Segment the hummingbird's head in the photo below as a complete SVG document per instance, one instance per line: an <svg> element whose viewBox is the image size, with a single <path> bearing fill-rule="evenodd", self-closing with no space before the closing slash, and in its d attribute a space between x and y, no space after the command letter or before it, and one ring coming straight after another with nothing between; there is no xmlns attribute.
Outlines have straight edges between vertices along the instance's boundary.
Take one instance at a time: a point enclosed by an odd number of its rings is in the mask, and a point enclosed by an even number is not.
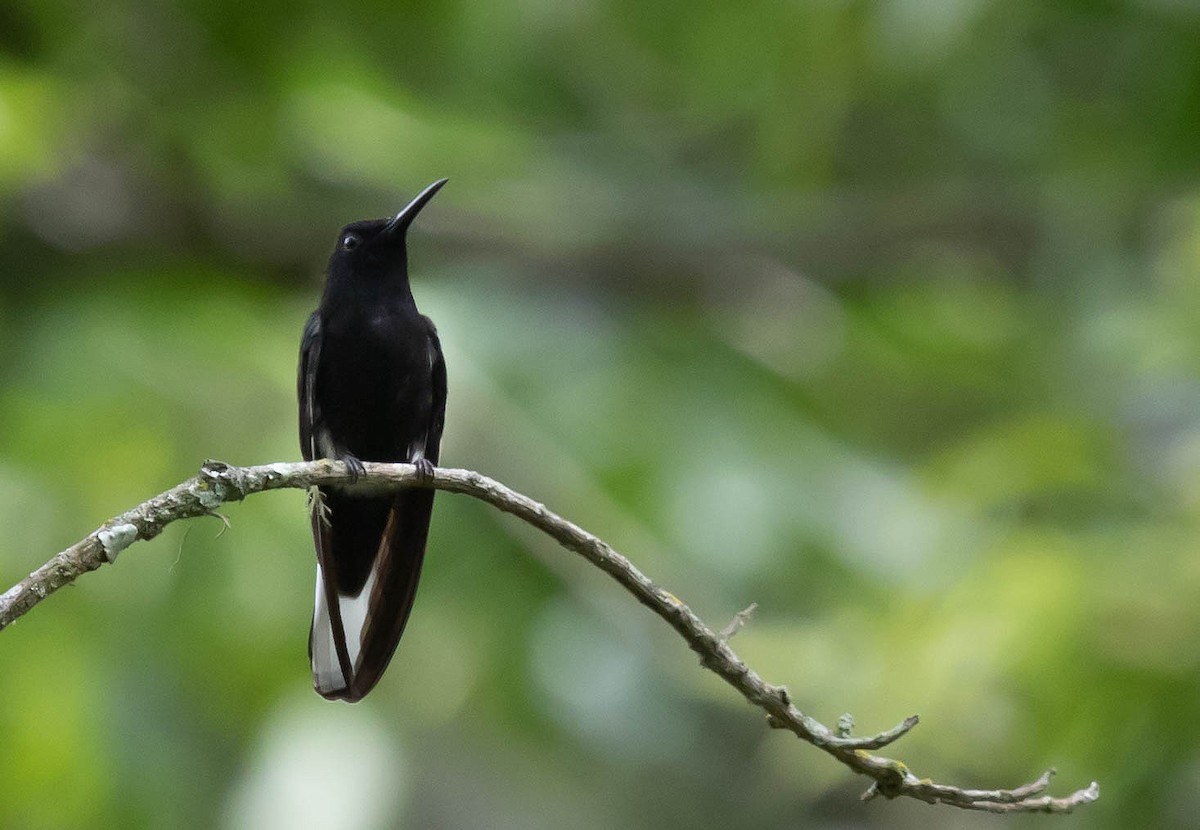
<svg viewBox="0 0 1200 830"><path fill-rule="evenodd" d="M331 282L343 279L371 279L395 275L406 276L406 256L405 237L408 228L421 210L448 180L444 178L429 185L394 217L354 222L342 228L329 262L328 273Z"/></svg>

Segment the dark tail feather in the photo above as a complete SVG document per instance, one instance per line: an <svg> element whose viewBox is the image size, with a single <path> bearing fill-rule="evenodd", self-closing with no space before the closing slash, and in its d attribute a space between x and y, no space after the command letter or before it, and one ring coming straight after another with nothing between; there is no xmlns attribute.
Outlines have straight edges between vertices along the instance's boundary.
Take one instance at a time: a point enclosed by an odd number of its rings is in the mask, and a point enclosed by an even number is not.
<svg viewBox="0 0 1200 830"><path fill-rule="evenodd" d="M411 490L390 498L353 498L337 493L328 493L329 525L314 525L320 569L317 602L310 639L315 689L326 698L356 701L365 696L382 676L398 644L413 605L425 549L434 494L432 490Z"/></svg>
<svg viewBox="0 0 1200 830"><path fill-rule="evenodd" d="M380 547L380 553L385 563L371 600L371 609L363 632L361 657L351 687L359 699L371 690L386 669L401 637L414 602L425 551L434 495L433 490L414 490L397 495L393 503Z"/></svg>

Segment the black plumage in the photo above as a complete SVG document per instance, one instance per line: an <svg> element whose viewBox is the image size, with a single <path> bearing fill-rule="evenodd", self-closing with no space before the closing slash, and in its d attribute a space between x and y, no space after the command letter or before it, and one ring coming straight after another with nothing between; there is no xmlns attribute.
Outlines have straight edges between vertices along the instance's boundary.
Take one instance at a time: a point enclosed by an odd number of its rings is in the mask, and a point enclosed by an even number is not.
<svg viewBox="0 0 1200 830"><path fill-rule="evenodd" d="M412 462L428 475L438 460L446 400L445 364L434 324L417 310L407 275L406 232L413 219L444 183L444 179L429 186L394 218L356 222L343 228L329 262L324 293L302 336L298 384L301 450L305 459L330 458L344 461L359 475L364 461ZM309 646L315 689L326 698L359 701L377 682L391 659L412 607L423 561L434 495L433 489L408 489L393 495L370 494L351 487L323 487L313 496L312 527L317 556L317 586Z"/></svg>

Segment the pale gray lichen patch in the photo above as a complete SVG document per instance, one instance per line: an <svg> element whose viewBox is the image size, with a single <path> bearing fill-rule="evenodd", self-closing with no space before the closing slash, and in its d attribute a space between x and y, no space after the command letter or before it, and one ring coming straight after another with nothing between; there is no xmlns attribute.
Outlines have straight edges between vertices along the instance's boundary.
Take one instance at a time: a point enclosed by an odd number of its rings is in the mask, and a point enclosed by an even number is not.
<svg viewBox="0 0 1200 830"><path fill-rule="evenodd" d="M289 474L295 465L289 463L277 462L265 466L266 472L263 478L276 478L283 477Z"/></svg>
<svg viewBox="0 0 1200 830"><path fill-rule="evenodd" d="M221 494L211 487L199 486L194 489L194 494L201 505L208 510L213 510L220 506L223 502Z"/></svg>
<svg viewBox="0 0 1200 830"><path fill-rule="evenodd" d="M20 593L22 589L22 585L18 584L9 589L2 595L0 595L0 606L6 606L14 600Z"/></svg>
<svg viewBox="0 0 1200 830"><path fill-rule="evenodd" d="M327 527L331 526L330 518L331 514L331 510L328 506L323 493L320 488L316 486L311 486L307 492L310 517L319 517L321 523Z"/></svg>
<svg viewBox="0 0 1200 830"><path fill-rule="evenodd" d="M103 529L98 532L97 537L103 547L106 558L110 563L115 562L119 553L135 541L138 536L138 530L135 525L126 523Z"/></svg>

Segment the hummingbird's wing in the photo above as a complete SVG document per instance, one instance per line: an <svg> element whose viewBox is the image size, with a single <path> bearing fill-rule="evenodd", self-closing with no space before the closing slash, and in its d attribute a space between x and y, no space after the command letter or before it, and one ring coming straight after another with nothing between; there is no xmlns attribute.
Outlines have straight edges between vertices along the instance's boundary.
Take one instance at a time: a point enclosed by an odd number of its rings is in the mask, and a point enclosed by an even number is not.
<svg viewBox="0 0 1200 830"><path fill-rule="evenodd" d="M332 547L329 492L320 487L309 492L312 529L317 555L317 570L313 620L310 628L309 649L315 689L324 695L346 687L348 677L352 676L352 667L337 596L337 570L330 554ZM302 457L309 461L322 457L329 448L318 445L331 443L321 437L327 435L315 390L322 343L320 313L314 312L308 319L302 336L298 377L299 427Z"/></svg>
<svg viewBox="0 0 1200 830"><path fill-rule="evenodd" d="M322 333L319 312L314 312L307 320L302 337L298 375L297 390L299 405L299 427L301 450L304 459L310 461L319 456L316 447L314 426L320 422L321 417L314 397L316 373L320 355Z"/></svg>
<svg viewBox="0 0 1200 830"><path fill-rule="evenodd" d="M354 701L361 699L376 683L391 659L412 607L422 565L434 494L432 489L408 489L394 495L355 496L336 488L320 488L312 515L312 527L318 562L314 613L309 644L315 690L326 697ZM301 440L304 458L339 457L345 454L325 429L315 388L319 365L321 340L319 318L314 314L306 327L301 350L299 387ZM429 400L408 403L430 413L428 428L411 442L406 460L415 461L425 457L436 464L444 414L446 392L445 367L433 325L422 318L428 327Z"/></svg>
<svg viewBox="0 0 1200 830"><path fill-rule="evenodd" d="M432 400L430 428L427 437L426 456L434 465L438 463L445 416L445 410L447 398L447 378L445 362L436 328L432 321L427 317L422 316L421 320L426 325L428 338L427 346L431 370L431 382Z"/></svg>

